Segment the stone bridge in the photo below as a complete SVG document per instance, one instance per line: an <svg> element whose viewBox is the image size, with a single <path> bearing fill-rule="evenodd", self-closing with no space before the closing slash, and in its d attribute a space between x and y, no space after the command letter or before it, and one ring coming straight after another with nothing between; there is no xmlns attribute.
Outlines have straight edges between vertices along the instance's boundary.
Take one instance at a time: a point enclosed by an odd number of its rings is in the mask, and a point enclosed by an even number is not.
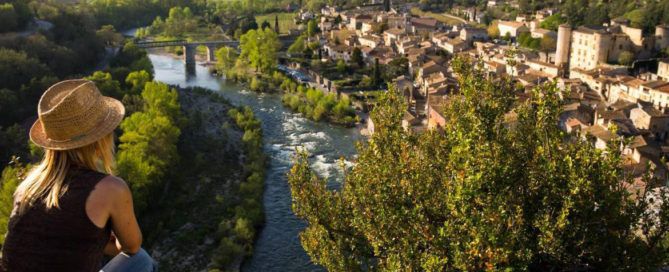
<svg viewBox="0 0 669 272"><path fill-rule="evenodd" d="M207 53L207 62L215 62L215 52L218 47L226 46L236 48L239 46L239 41L232 40L220 41L189 42L185 40L170 40L168 41L148 41L136 42L136 45L141 48L149 48L172 47L179 46L183 48L183 58L187 66L191 66L195 64L196 50L198 46L205 46Z"/></svg>
<svg viewBox="0 0 669 272"><path fill-rule="evenodd" d="M235 40L204 41L200 42L190 42L186 40L170 40L166 41L139 41L134 44L141 48L151 48L170 47L181 46L183 49L183 56L186 66L194 66L196 62L195 58L198 45L206 47L207 62L215 62L215 52L217 48L224 46L235 48L239 47L239 41ZM280 40L283 48L291 45L295 39L294 37L281 37Z"/></svg>

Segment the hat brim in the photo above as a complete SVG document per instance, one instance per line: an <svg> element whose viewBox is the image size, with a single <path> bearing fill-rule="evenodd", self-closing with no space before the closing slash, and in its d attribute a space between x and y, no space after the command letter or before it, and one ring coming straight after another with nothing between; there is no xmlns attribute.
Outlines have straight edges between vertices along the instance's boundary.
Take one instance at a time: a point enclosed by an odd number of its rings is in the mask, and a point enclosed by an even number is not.
<svg viewBox="0 0 669 272"><path fill-rule="evenodd" d="M69 150L85 146L94 143L115 130L119 125L123 119L125 114L125 108L121 102L111 97L102 97L104 106L108 112L108 113L104 120L99 122L97 126L93 128L84 135L75 139L64 141L56 141L48 138L39 119L35 121L30 131L30 139L35 144L46 149L55 150Z"/></svg>

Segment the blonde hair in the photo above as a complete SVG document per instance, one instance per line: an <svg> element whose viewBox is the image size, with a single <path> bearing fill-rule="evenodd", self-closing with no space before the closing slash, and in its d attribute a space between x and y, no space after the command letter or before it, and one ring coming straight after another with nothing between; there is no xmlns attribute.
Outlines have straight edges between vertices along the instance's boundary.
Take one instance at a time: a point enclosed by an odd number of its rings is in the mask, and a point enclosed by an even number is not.
<svg viewBox="0 0 669 272"><path fill-rule="evenodd" d="M44 156L41 162L30 170L25 179L18 187L14 195L19 207L17 211L20 215L26 211L38 201L42 201L45 205L47 209L55 208L59 208L59 198L66 192L68 187L65 181L68 172L73 166L77 166L109 174L113 174L114 160L114 144L113 133L111 133L96 142L83 147L69 150L45 150Z"/></svg>

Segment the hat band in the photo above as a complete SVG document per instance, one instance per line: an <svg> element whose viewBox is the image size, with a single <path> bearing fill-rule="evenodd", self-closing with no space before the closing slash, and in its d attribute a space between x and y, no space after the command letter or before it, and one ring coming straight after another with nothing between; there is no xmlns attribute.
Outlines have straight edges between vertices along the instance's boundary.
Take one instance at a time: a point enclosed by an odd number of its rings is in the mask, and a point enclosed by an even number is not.
<svg viewBox="0 0 669 272"><path fill-rule="evenodd" d="M51 142L58 143L63 143L78 140L85 137L91 132L100 127L103 125L108 118L112 112L111 108L107 113L103 119L102 117L100 121L91 129L83 133L79 134L78 134L67 139L61 140L53 139L49 138L47 139Z"/></svg>

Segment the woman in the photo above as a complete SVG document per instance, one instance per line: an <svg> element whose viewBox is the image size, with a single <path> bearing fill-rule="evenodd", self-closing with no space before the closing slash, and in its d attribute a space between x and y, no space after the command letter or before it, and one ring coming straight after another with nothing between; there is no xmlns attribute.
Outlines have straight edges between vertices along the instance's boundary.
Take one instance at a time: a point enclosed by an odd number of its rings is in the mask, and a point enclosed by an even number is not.
<svg viewBox="0 0 669 272"><path fill-rule="evenodd" d="M69 80L55 84L44 93L38 105L38 119L31 128L30 137L35 144L45 149L44 157L40 164L34 167L16 190L14 206L2 252L1 270L26 272L35 271L138 271L154 271L154 266L150 256L141 248L142 236L134 213L131 193L126 183L121 179L111 175L114 162L113 132L123 118L125 110L121 102L112 98L102 96L93 82L85 80ZM101 262L104 254L116 256L103 267Z"/></svg>

